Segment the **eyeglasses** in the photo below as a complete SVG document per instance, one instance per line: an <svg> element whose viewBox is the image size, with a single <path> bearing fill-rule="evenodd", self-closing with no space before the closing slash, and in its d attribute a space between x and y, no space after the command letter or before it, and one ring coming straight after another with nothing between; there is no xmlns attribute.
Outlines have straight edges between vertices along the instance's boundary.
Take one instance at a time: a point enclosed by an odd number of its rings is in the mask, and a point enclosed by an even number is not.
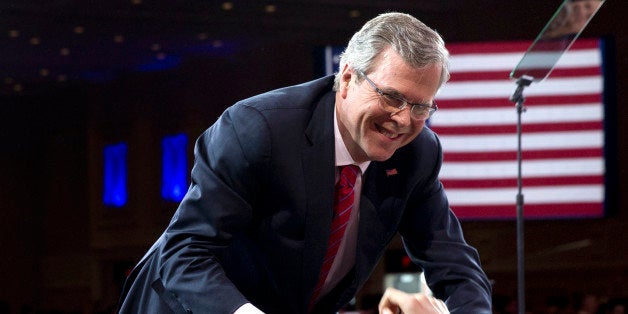
<svg viewBox="0 0 628 314"><path fill-rule="evenodd" d="M413 104L402 97L385 92L378 88L366 75L362 70L355 69L359 75L363 76L366 80L381 97L380 106L386 111L392 114L395 114L406 108L409 104L411 107L410 111L412 117L419 120L429 119L438 108L435 102L431 105L423 104Z"/></svg>

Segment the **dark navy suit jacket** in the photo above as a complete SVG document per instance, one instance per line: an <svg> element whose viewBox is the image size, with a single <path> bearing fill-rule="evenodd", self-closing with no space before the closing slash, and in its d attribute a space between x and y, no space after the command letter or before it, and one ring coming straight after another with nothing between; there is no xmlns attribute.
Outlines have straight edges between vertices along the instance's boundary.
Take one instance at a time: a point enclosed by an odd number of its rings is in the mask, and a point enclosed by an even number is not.
<svg viewBox="0 0 628 314"><path fill-rule="evenodd" d="M273 91L244 100L227 109L214 125L201 135L195 146L195 161L191 176L191 186L166 230L133 271L126 283L120 303L120 313L231 313L248 301L268 314L285 313L305 313L320 271L330 231L335 176L333 123L335 94L332 90L333 76L311 82ZM365 173L360 204L359 230L354 268L333 291L320 301L315 309L316 313L333 313L350 300L365 282L397 232L401 235L407 252L413 261L424 270L428 284L436 296L444 300L452 313L490 313L490 286L481 268L476 250L465 243L459 222L449 208L443 188L437 177L442 161L442 152L438 137L426 127L415 140L399 150L386 162L372 162Z"/></svg>

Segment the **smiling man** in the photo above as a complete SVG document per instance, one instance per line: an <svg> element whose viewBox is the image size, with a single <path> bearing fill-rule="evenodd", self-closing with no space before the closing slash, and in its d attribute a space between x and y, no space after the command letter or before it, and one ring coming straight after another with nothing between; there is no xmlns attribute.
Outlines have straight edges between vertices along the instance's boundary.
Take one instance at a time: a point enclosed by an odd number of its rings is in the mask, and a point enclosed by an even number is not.
<svg viewBox="0 0 628 314"><path fill-rule="evenodd" d="M448 78L448 53L440 36L414 17L399 13L387 13L374 18L353 36L342 56L338 75L273 91L242 100L231 107L197 140L191 186L166 230L136 267L128 279L120 303L121 313L334 313L351 299L366 281L396 235L400 234L410 259L422 268L434 296L401 296L396 292L384 304L394 310L398 300L412 300L412 308L435 313L491 313L490 285L480 265L477 251L465 242L459 222L451 211L438 176L442 160L442 151L438 138L424 123L437 109L433 97Z"/></svg>

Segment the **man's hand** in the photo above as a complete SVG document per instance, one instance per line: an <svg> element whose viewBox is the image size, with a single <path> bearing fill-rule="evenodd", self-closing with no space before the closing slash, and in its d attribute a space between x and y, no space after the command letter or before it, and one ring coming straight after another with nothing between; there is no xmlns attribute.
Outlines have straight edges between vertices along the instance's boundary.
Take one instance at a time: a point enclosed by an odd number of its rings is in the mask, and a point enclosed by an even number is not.
<svg viewBox="0 0 628 314"><path fill-rule="evenodd" d="M382 314L396 314L400 313L411 314L429 314L433 313L438 314L448 314L449 312L443 301L422 293L411 294L392 288L387 288L379 304L379 312Z"/></svg>

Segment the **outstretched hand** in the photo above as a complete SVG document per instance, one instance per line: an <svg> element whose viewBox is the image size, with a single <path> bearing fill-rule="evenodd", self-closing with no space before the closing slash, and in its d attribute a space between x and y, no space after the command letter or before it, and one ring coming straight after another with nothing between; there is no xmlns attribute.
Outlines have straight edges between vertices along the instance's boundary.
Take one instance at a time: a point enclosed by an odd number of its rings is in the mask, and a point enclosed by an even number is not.
<svg viewBox="0 0 628 314"><path fill-rule="evenodd" d="M387 288L379 304L379 312L382 314L396 314L400 313L411 314L448 314L449 312L443 301L422 293L417 293L411 294L392 288Z"/></svg>

